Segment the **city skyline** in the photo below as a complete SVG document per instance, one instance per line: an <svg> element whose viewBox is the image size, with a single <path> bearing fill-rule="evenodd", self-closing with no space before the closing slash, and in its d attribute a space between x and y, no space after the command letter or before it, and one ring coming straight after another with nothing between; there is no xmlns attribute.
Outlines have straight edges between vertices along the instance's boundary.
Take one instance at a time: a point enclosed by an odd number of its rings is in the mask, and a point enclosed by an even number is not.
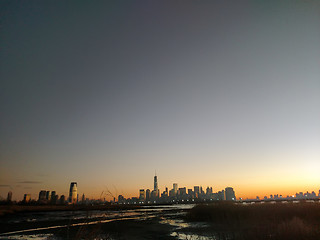
<svg viewBox="0 0 320 240"><path fill-rule="evenodd" d="M80 192L91 198L97 198L109 191L116 195L136 196L139 189L154 189L152 182L154 170L159 174L158 188L162 190L176 182L190 189L195 185L217 189L233 186L239 197L250 198L278 193L286 195L319 189L320 177L320 115L320 67L320 28L320 1L230 1L136 2L34 1L0 1L0 80L0 196L5 199L11 190L13 199L22 199L26 192L36 197L41 189L52 189L68 198L70 189L66 186L75 181Z"/></svg>
<svg viewBox="0 0 320 240"><path fill-rule="evenodd" d="M238 196L233 198L227 196L228 189L234 193L235 189L229 186L219 189L211 187L208 185L204 186L200 185L186 186L182 185L180 188L178 183L172 183L172 189L169 189L169 186L166 186L162 189L158 187L158 177L156 174L153 178L153 191L151 187L145 188L139 188L139 194L127 195L123 193L118 194L118 192L112 192L108 189L106 189L101 192L99 197L93 197L85 198L86 194L82 191L81 201L87 200L102 200L112 202L121 197L124 202L129 201L132 203L136 201L143 195L145 200L148 199L147 195L149 195L149 199L147 202L151 203L150 199L157 200L161 199L165 193L167 197L178 197L180 189L184 190L187 196L193 196L194 199L199 197L195 192L206 194L199 198L203 200L207 198L211 200L219 200L216 196L207 197L208 189L213 194L223 194L226 199L236 200L268 200L273 199L278 200L287 198L292 200L293 198L298 200L305 199L310 199L320 197L320 188L317 195L313 188L313 190L307 190L292 192L270 192L262 195L251 193L251 197ZM24 193L22 199L18 199L12 198L13 192L9 191L7 194L7 201L23 201L27 202L32 200L40 203L52 200L51 203L59 202L63 202L71 204L76 204L80 199L80 194L77 188L78 182L71 182L67 196L63 191L59 196L55 190L48 191L42 190L36 194ZM4 197L0 196L0 201L5 201ZM164 201L156 203L163 203L169 200L167 199ZM171 198L170 202L177 198ZM25 200L27 196L28 201ZM225 199L219 199L224 201Z"/></svg>

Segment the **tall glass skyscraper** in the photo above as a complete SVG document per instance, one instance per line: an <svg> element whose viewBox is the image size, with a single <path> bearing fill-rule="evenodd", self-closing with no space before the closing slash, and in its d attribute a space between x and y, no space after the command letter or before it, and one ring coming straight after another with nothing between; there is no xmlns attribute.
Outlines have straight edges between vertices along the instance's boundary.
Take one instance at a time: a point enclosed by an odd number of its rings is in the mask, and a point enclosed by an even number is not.
<svg viewBox="0 0 320 240"><path fill-rule="evenodd" d="M70 186L69 197L69 203L74 204L78 203L77 202L77 183L75 182L71 182Z"/></svg>
<svg viewBox="0 0 320 240"><path fill-rule="evenodd" d="M173 183L173 187L174 195L177 195L178 188L178 184L177 183Z"/></svg>
<svg viewBox="0 0 320 240"><path fill-rule="evenodd" d="M158 190L158 186L157 177L155 174L154 179L154 191L157 191Z"/></svg>
<svg viewBox="0 0 320 240"><path fill-rule="evenodd" d="M156 197L159 197L159 191L158 186L157 175L155 175L154 178L154 193Z"/></svg>

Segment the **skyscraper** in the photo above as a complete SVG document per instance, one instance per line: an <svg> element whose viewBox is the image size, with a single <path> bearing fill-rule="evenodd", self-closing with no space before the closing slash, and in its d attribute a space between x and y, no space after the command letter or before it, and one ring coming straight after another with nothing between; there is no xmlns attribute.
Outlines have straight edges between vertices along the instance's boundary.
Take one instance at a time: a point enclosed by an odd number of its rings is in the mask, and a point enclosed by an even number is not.
<svg viewBox="0 0 320 240"><path fill-rule="evenodd" d="M157 198L159 195L158 183L157 179L157 175L155 175L154 178L154 191Z"/></svg>
<svg viewBox="0 0 320 240"><path fill-rule="evenodd" d="M236 200L235 193L232 187L229 187L225 188L225 200L230 201L234 201Z"/></svg>
<svg viewBox="0 0 320 240"><path fill-rule="evenodd" d="M173 187L174 195L177 195L178 188L178 184L177 183L173 183Z"/></svg>
<svg viewBox="0 0 320 240"><path fill-rule="evenodd" d="M65 196L63 195L61 195L59 202L61 204L65 204Z"/></svg>
<svg viewBox="0 0 320 240"><path fill-rule="evenodd" d="M221 191L220 191L216 194L218 194L218 199L216 200L221 200L219 201L224 200L225 200L225 191L223 190Z"/></svg>
<svg viewBox="0 0 320 240"><path fill-rule="evenodd" d="M70 186L69 197L69 203L74 204L78 203L77 202L77 183L75 182L71 182Z"/></svg>
<svg viewBox="0 0 320 240"><path fill-rule="evenodd" d="M46 203L47 202L46 199L46 195L47 191L46 190L42 190L39 192L39 196L38 201L40 203Z"/></svg>
<svg viewBox="0 0 320 240"><path fill-rule="evenodd" d="M56 204L57 200L57 196L55 191L51 191L51 203Z"/></svg>
<svg viewBox="0 0 320 240"><path fill-rule="evenodd" d="M46 194L46 200L49 201L51 200L50 191L47 191Z"/></svg>
<svg viewBox="0 0 320 240"><path fill-rule="evenodd" d="M198 186L194 186L194 192L195 198L199 198L200 192L200 187Z"/></svg>
<svg viewBox="0 0 320 240"><path fill-rule="evenodd" d="M147 202L150 201L151 196L151 192L150 189L147 189L146 192L146 200Z"/></svg>
<svg viewBox="0 0 320 240"><path fill-rule="evenodd" d="M140 189L139 194L139 201L145 201L146 197L146 194L144 189Z"/></svg>
<svg viewBox="0 0 320 240"><path fill-rule="evenodd" d="M154 179L154 191L157 191L158 190L158 186L157 177L155 174Z"/></svg>
<svg viewBox="0 0 320 240"><path fill-rule="evenodd" d="M23 202L25 203L29 203L31 200L31 194L24 194L24 197Z"/></svg>
<svg viewBox="0 0 320 240"><path fill-rule="evenodd" d="M124 199L123 195L119 195L118 198L118 203L124 203L125 201L125 197Z"/></svg>

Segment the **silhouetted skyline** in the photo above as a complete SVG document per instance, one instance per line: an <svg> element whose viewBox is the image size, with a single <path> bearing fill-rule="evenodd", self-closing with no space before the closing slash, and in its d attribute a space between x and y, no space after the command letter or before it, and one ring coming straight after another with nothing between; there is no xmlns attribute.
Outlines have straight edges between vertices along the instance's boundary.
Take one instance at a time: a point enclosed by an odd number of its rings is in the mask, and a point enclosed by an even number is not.
<svg viewBox="0 0 320 240"><path fill-rule="evenodd" d="M220 190L208 186L204 189L202 186L196 185L190 188L183 186L178 187L178 183L172 183L172 189L170 189L166 186L162 192L157 186L157 174L154 177L154 186L153 190L140 188L138 196L125 196L121 194L117 196L113 195L113 193L107 190L104 194L102 192L99 198L86 198L85 193L82 193L81 200L77 186L77 182L71 182L70 185L69 196L67 199L65 195L59 195L56 191L50 190L40 190L39 194L37 199L29 193L25 193L21 203L28 204L46 204L55 205L78 204L88 204L92 203L99 204L108 202L117 204L168 204L181 204L223 201L236 201L241 202L264 201L268 202L273 201L285 201L316 200L320 200L320 188L317 195L316 191L308 192L296 192L295 194L285 195L279 193L262 196L256 196L255 198L251 198L236 197L235 189L230 186ZM6 200L7 203L12 203L12 191L9 191ZM5 199L0 199L3 203ZM111 199L108 201L107 198Z"/></svg>
<svg viewBox="0 0 320 240"><path fill-rule="evenodd" d="M26 192L37 196L39 189L52 189L68 197L66 186L75 179L89 198L98 198L107 188L116 195L137 196L137 189L147 189L155 168L161 177L158 188L163 189L174 181L190 189L194 184L222 189L226 186L234 186L239 196L252 198L276 192L287 194L304 189L309 191L320 188L320 127L319 120L320 98L320 47L320 1L202 1L198 2L102 1L13 1L0 1L0 77L1 81L0 94L0 196L5 199L10 190L14 199L22 199Z"/></svg>

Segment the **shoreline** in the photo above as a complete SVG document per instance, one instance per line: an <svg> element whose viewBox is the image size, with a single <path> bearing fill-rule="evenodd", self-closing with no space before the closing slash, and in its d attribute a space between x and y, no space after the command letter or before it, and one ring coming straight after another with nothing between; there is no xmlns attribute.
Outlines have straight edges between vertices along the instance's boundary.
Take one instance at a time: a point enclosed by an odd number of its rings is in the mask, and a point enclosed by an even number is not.
<svg viewBox="0 0 320 240"><path fill-rule="evenodd" d="M11 215L22 213L37 212L45 212L66 211L82 211L103 210L111 210L109 211L125 210L140 209L141 207L142 206L134 205L95 205L91 206L87 205L3 205L1 206L0 207L0 219L5 217Z"/></svg>
<svg viewBox="0 0 320 240"><path fill-rule="evenodd" d="M129 214L119 214L107 216L101 216L81 218L74 218L58 219L35 221L24 220L20 222L8 221L10 219L26 216L46 215L45 206L36 206L37 211L31 211L30 206L23 206L29 207L27 212L25 208L19 208L20 212L16 212L17 215L10 215L0 218L0 239L5 239L16 236L31 235L52 234L63 239L75 238L88 239L95 237L103 239L152 239L152 237L157 236L157 239L176 239L170 235L175 227L168 224L161 223L164 217L168 219L182 218L180 214L176 214L186 209L158 209L153 212L146 209L144 212L141 208L127 206L126 209L120 208L123 210L128 210ZM90 208L71 208L71 206L65 206L57 208L51 206L50 210L53 211L68 209L67 211L78 210L119 210L119 206L90 206ZM132 211L138 214L131 214L131 209L137 209ZM69 212L68 214L73 214Z"/></svg>
<svg viewBox="0 0 320 240"><path fill-rule="evenodd" d="M42 226L42 224L38 224L30 223L30 226L34 226L34 229L12 231L3 233L0 233L0 239L6 239L6 237L18 235L49 234L53 234L63 239L76 238L91 239L94 237L101 237L104 239L114 239L113 236L121 237L121 239L138 239L149 239L156 236L160 239L176 239L170 236L173 229L172 226L159 223L159 215L151 218L140 220L127 218L117 219L107 222L102 221L98 223L92 224L84 222L80 225L75 223L71 224L66 221L56 221L48 222L47 225L58 224L53 227L47 226Z"/></svg>

